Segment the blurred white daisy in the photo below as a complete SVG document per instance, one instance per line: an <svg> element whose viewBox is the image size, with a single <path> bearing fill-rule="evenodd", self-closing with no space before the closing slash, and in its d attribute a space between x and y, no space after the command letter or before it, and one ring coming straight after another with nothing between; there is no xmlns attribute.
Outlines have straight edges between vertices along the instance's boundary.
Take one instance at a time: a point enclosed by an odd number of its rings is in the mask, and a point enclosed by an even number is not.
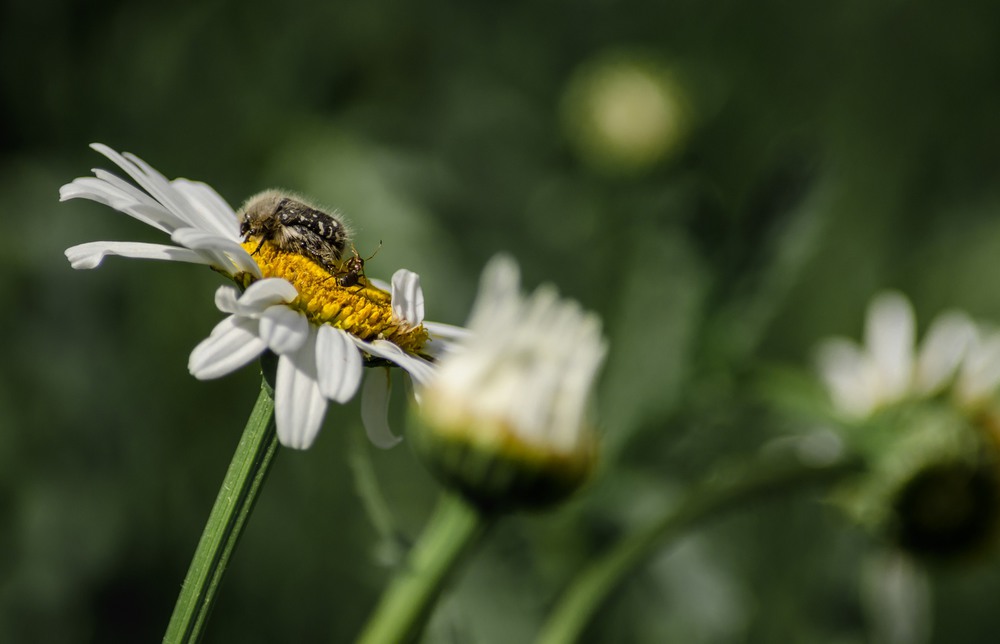
<svg viewBox="0 0 1000 644"><path fill-rule="evenodd" d="M841 435L851 452L864 458L866 471L841 486L835 498L853 519L873 532L918 557L943 560L971 554L995 542L1000 520L1000 453L996 435L1000 424L996 396L1000 381L1000 334L974 323L967 315L957 312L942 313L933 322L917 348L914 313L908 300L897 292L880 293L868 307L863 346L842 338L824 341L818 352L819 369L841 421Z"/></svg>
<svg viewBox="0 0 1000 644"><path fill-rule="evenodd" d="M589 415L594 384L607 350L597 315L583 311L577 303L560 298L554 288L545 285L528 297L519 292L519 271L513 260L503 256L492 259L484 270L480 290L468 322L469 335L444 355L429 380L420 387L423 398L420 410L419 446L439 475L480 503L507 505L537 505L559 500L577 488L591 471L596 453L594 430Z"/></svg>
<svg viewBox="0 0 1000 644"><path fill-rule="evenodd" d="M973 409L990 400L1000 385L1000 334L980 328L964 313L951 311L940 314L931 324L918 350L915 343L916 329L914 313L908 300L901 293L885 292L874 298L867 311L863 346L845 338L831 338L821 344L817 353L819 372L826 385L836 409L845 416L858 419L868 416L880 409L907 399L929 398L944 393L950 394L958 405L966 409Z"/></svg>
<svg viewBox="0 0 1000 644"><path fill-rule="evenodd" d="M92 147L113 161L139 185L133 185L106 171L95 168L95 177L78 178L60 189L61 200L84 197L112 207L169 234L177 245L100 241L73 246L65 252L74 269L95 268L108 255L206 264L234 279L245 291L222 286L215 295L217 308L229 314L191 354L188 368L197 379L209 379L228 374L269 350L279 356L275 384L275 411L278 437L283 445L304 450L312 444L322 423L328 400L344 403L353 397L360 385L363 366L400 365L419 385L433 372L433 356L447 348L451 339L463 336L463 329L423 321L424 303L418 276L407 270L396 271L390 289L375 279L344 288L313 260L278 249L270 243L241 239L236 212L208 185L183 179L169 180L134 155L120 154L99 143ZM362 395L362 418L372 442L388 448L400 440L390 432L386 420L388 376L378 373L367 380Z"/></svg>

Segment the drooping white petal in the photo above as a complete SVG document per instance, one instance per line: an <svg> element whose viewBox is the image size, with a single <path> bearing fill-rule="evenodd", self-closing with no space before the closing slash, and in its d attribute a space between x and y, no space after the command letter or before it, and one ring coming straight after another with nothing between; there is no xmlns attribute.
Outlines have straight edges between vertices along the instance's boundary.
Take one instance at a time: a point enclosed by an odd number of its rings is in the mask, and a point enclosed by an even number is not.
<svg viewBox="0 0 1000 644"><path fill-rule="evenodd" d="M429 321L424 321L422 324L429 333L433 336L440 339L454 341L462 340L468 338L471 332L467 328L455 325L448 324Z"/></svg>
<svg viewBox="0 0 1000 644"><path fill-rule="evenodd" d="M817 352L817 364L820 375L829 390L833 404L842 413L853 418L862 418L875 409L878 401L876 388L878 380L876 369L866 354L851 341L840 338L833 338L822 342Z"/></svg>
<svg viewBox="0 0 1000 644"><path fill-rule="evenodd" d="M186 247L204 254L212 259L212 265L232 273L247 272L257 277L261 276L260 269L249 254L238 242L213 232L208 232L194 228L180 228L172 233L171 238L176 242Z"/></svg>
<svg viewBox="0 0 1000 644"><path fill-rule="evenodd" d="M975 335L974 324L968 316L959 312L948 312L940 315L934 320L923 341L918 355L915 386L920 394L931 395L943 389L955 374L957 368L964 358L969 345L973 342Z"/></svg>
<svg viewBox="0 0 1000 644"><path fill-rule="evenodd" d="M412 326L418 326L424 319L424 299L418 275L406 269L400 269L393 274L391 288L391 302L393 313L395 318L406 322Z"/></svg>
<svg viewBox="0 0 1000 644"><path fill-rule="evenodd" d="M329 325L321 325L318 331L317 344L317 362L320 390L325 397L339 403L347 403L356 393L361 381L363 364L360 352L346 332Z"/></svg>
<svg viewBox="0 0 1000 644"><path fill-rule="evenodd" d="M401 367L413 376L419 385L426 384L434 373L434 366L425 360L409 354L393 343L383 340L378 340L368 343L352 336L348 336L357 347L370 354L390 361Z"/></svg>
<svg viewBox="0 0 1000 644"><path fill-rule="evenodd" d="M100 241L81 244L69 248L64 252L74 269L91 269L99 266L106 256L119 256L133 258L173 261L209 265L210 261L200 254L188 249L157 244L134 242L119 242Z"/></svg>
<svg viewBox="0 0 1000 644"><path fill-rule="evenodd" d="M284 304L277 304L264 310L259 319L259 334L270 350L277 354L282 355L299 349L306 341L310 334L310 326L307 318L300 312L290 308Z"/></svg>
<svg viewBox="0 0 1000 644"><path fill-rule="evenodd" d="M242 314L260 314L269 307L277 304L291 302L298 296L298 292L290 282L281 278L267 278L253 282L240 297L238 303Z"/></svg>
<svg viewBox="0 0 1000 644"><path fill-rule="evenodd" d="M217 308L223 312L232 314L239 312L239 304L238 302L240 295L239 291L234 287L230 286L220 286L216 291L214 300Z"/></svg>
<svg viewBox="0 0 1000 644"><path fill-rule="evenodd" d="M128 214L142 222L169 234L184 223L150 198L122 180L107 172L94 169L99 177L86 177L78 178L60 188L60 201L78 198L89 199Z"/></svg>
<svg viewBox="0 0 1000 644"><path fill-rule="evenodd" d="M190 355L188 366L190 372L197 378L203 380L212 379L228 374L245 365L262 353L265 348L264 342L258 337L256 321L231 315L218 324L207 338L197 345Z"/></svg>
<svg viewBox="0 0 1000 644"><path fill-rule="evenodd" d="M895 402L905 396L911 385L913 376L915 333L915 320L912 308L908 300L899 293L887 292L879 295L873 300L868 310L865 331L866 348L874 361L878 375L878 398L881 403Z"/></svg>
<svg viewBox="0 0 1000 644"><path fill-rule="evenodd" d="M280 356L277 369L275 387L275 413L277 433L280 442L287 447L295 449L307 449L312 445L320 429L327 406L327 400L323 396L318 385L315 360L315 338L311 337L297 352Z"/></svg>
<svg viewBox="0 0 1000 644"><path fill-rule="evenodd" d="M126 153L122 155L104 144L94 143L90 147L102 154L121 168L141 187L169 211L189 226L195 226L197 222L184 207L184 202L178 199L166 178L136 156Z"/></svg>
<svg viewBox="0 0 1000 644"><path fill-rule="evenodd" d="M388 423L388 403L391 384L389 369L373 369L366 377L362 390L361 405L361 414L366 433L370 441L379 448L388 449L398 444L403 438L393 435Z"/></svg>
<svg viewBox="0 0 1000 644"><path fill-rule="evenodd" d="M197 214L203 230L213 230L219 234L235 241L239 239L239 224L236 214L224 199L213 189L205 183L192 181L185 179L176 179L171 182L171 186L186 199L189 208Z"/></svg>

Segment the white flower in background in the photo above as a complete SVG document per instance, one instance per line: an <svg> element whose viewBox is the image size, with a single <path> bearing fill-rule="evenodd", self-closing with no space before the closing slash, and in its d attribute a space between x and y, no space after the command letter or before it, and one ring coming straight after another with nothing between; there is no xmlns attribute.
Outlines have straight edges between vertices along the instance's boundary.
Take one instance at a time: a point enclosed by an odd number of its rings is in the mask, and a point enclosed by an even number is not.
<svg viewBox="0 0 1000 644"><path fill-rule="evenodd" d="M588 417L595 380L607 350L598 316L584 311L574 302L560 298L553 287L543 286L527 298L519 292L519 270L511 258L496 257L484 269L479 293L468 322L469 335L443 356L430 379L421 386L419 445L435 472L479 503L505 505L537 505L561 499L581 485L591 470L596 455L594 429Z"/></svg>
<svg viewBox="0 0 1000 644"><path fill-rule="evenodd" d="M997 530L1000 525L1000 455L996 432L1000 424L996 396L1000 381L1000 335L974 323L967 315L957 312L942 313L932 323L918 348L915 319L909 300L897 292L880 293L868 307L863 346L842 338L826 340L818 351L819 369L840 420L840 435L851 452L863 460L865 471L841 487L835 498L854 520L901 549L921 558L940 560L966 556L996 542Z"/></svg>
<svg viewBox="0 0 1000 644"><path fill-rule="evenodd" d="M188 369L200 380L226 375L269 350L279 357L275 382L275 410L278 438L285 447L308 449L317 435L329 400L342 403L351 399L359 388L363 365L400 365L418 384L426 381L433 370L433 356L448 348L450 340L464 334L462 329L423 321L424 303L418 275L406 270L396 271L388 294L377 280L343 288L323 268L301 255L281 251L269 243L241 240L236 212L208 185L181 179L170 181L134 155L120 154L98 143L91 147L108 157L138 183L137 187L104 170L94 170L95 177L78 178L60 189L61 199L84 198L108 205L164 232L179 246L129 242L92 242L72 247L65 252L74 269L95 268L108 255L206 264L227 275L247 289L241 295L235 287L220 287L215 298L219 309L229 314L191 354ZM383 448L397 443L386 422L388 376L377 372L367 379L362 395L362 417L371 440Z"/></svg>
<svg viewBox="0 0 1000 644"><path fill-rule="evenodd" d="M916 328L913 310L908 300L900 293L888 292L877 296L868 307L863 346L845 338L832 338L821 344L818 353L819 370L837 410L846 416L861 419L880 409L907 399L929 398L947 391L961 407L972 409L991 399L1000 384L1000 334L977 327L968 316L960 312L944 312L932 322L918 350L915 346Z"/></svg>

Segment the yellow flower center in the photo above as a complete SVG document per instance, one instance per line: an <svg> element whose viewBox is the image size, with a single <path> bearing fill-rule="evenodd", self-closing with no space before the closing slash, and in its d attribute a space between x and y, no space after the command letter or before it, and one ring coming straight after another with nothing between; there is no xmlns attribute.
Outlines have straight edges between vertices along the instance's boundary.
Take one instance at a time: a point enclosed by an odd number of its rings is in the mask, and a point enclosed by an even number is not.
<svg viewBox="0 0 1000 644"><path fill-rule="evenodd" d="M410 354L421 354L421 349L430 337L422 325L413 326L394 317L389 293L372 285L365 278L351 286L342 286L336 277L308 258L294 252L282 251L268 241L261 243L259 238L252 238L242 244L255 260L265 278L275 277L285 279L295 287L299 295L289 306L301 311L314 325L330 324L366 341L381 339L392 342ZM245 273L237 277L245 287L253 280Z"/></svg>

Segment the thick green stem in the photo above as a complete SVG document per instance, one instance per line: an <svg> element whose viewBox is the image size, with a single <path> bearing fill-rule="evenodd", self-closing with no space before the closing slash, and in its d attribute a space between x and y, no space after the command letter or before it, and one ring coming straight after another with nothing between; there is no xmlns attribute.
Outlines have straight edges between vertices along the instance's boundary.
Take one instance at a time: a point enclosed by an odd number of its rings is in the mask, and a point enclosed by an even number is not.
<svg viewBox="0 0 1000 644"><path fill-rule="evenodd" d="M489 521L485 514L459 497L446 492L442 497L434 514L417 542L385 592L358 640L362 644L384 644L414 641L418 638L450 574L458 565L464 556L485 534Z"/></svg>
<svg viewBox="0 0 1000 644"><path fill-rule="evenodd" d="M578 575L551 614L538 639L539 644L567 644L576 641L589 621L614 589L642 562L702 521L767 496L783 492L794 492L807 485L833 482L858 469L858 464L852 461L835 463L827 466L785 465L775 469L757 464L751 465L735 476L716 477L697 487L678 505L649 525L627 536Z"/></svg>
<svg viewBox="0 0 1000 644"><path fill-rule="evenodd" d="M278 445L273 418L274 401L272 388L266 381L262 381L261 391L236 450L194 555L163 640L165 644L193 643L199 641L214 603L215 597L231 556L241 536L277 451Z"/></svg>

